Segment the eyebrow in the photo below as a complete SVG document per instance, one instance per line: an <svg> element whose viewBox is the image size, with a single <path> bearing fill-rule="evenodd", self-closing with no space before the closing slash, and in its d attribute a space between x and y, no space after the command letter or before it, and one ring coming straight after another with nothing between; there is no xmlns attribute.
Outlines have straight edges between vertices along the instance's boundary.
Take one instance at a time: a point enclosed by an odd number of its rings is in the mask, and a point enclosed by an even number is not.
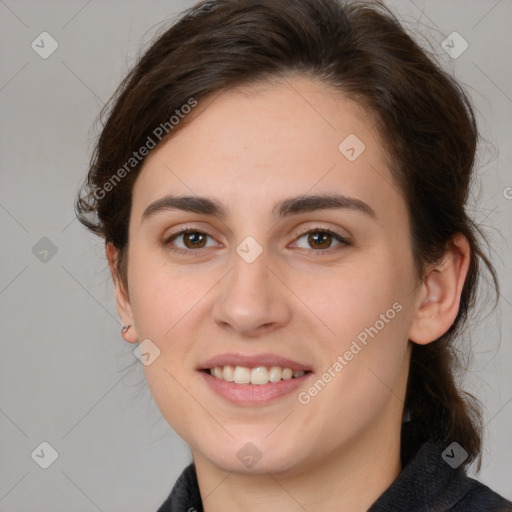
<svg viewBox="0 0 512 512"><path fill-rule="evenodd" d="M292 197L275 204L272 210L273 215L281 219L294 214L327 209L344 209L363 213L374 219L378 219L375 212L368 204L356 198L335 194L315 195ZM226 210L221 203L212 198L196 196L177 196L167 195L151 203L144 211L142 215L141 223L158 213L163 211L176 210L214 216L225 219L227 215Z"/></svg>

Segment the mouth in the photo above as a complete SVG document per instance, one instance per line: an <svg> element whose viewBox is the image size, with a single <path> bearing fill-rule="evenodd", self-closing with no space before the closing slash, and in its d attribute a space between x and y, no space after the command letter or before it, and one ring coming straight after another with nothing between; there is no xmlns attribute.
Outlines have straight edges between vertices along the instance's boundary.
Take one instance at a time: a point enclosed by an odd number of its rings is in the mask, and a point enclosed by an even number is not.
<svg viewBox="0 0 512 512"><path fill-rule="evenodd" d="M231 353L229 354L222 354L204 361L199 367L198 370L205 372L214 377L229 382L242 385L242 384L265 385L269 383L277 383L283 380L297 379L308 373L312 373L312 367L294 360L273 354L261 354L245 355L238 353Z"/></svg>
<svg viewBox="0 0 512 512"><path fill-rule="evenodd" d="M223 354L203 362L197 369L202 376L207 387L217 395L236 405L249 407L266 404L298 390L314 372L311 366L283 357L272 354L246 355L236 354Z"/></svg>
<svg viewBox="0 0 512 512"><path fill-rule="evenodd" d="M269 377L264 375L264 371L259 369L263 367L256 367L251 369L250 376L254 372L256 376L254 380L260 383L247 382L248 368L243 369L237 373L243 377L239 379L244 382L227 381L222 377L216 377L211 374L209 370L203 370L197 373L203 376L204 383L214 394L235 405L241 407L247 407L264 406L273 402L279 399L283 399L287 396L293 396L301 387L306 385L306 381L314 374L310 371L300 371L296 372L296 376L289 377L286 367L283 371L285 379L282 374L280 380L275 382L270 382ZM238 377L235 373L236 367L233 371L233 378ZM277 379L277 371L272 377ZM226 367L222 367L223 372ZM266 371L268 370L264 367L262 368Z"/></svg>
<svg viewBox="0 0 512 512"><path fill-rule="evenodd" d="M235 384L244 384L263 385L300 378L312 372L309 370L297 370L295 371L288 367L272 366L268 367L264 366L257 366L252 368L243 366L238 366L227 365L223 366L216 366L212 368L200 370L218 379Z"/></svg>

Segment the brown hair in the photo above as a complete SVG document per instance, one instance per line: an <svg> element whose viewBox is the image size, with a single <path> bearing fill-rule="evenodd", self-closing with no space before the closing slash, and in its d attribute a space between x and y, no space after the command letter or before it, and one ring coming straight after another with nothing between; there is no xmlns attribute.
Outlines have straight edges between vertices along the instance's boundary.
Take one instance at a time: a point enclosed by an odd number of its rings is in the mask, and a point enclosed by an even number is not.
<svg viewBox="0 0 512 512"><path fill-rule="evenodd" d="M85 226L120 250L116 272L128 292L126 268L132 188L142 163L142 159L105 193L107 183L159 127L192 98L198 101L212 93L271 78L300 74L315 78L353 98L375 114L382 140L393 165L391 170L407 201L411 222L412 249L418 278L424 277L425 264L439 262L454 234L461 233L468 239L472 255L457 317L448 332L435 341L424 346L413 344L405 406L411 415L412 437L417 440L457 441L469 454L466 465L480 455L481 447L481 415L476 399L458 389L453 376L458 364L454 355L453 340L467 321L468 313L474 305L482 261L488 269L499 294L495 270L481 248L478 235L482 235L465 210L471 183L478 136L473 110L462 88L409 37L394 15L380 2L341 3L335 0L207 0L189 9L178 21L155 40L126 77L102 113L108 115L93 154L87 179L76 201L77 216ZM187 123L181 122L169 132L169 137Z"/></svg>

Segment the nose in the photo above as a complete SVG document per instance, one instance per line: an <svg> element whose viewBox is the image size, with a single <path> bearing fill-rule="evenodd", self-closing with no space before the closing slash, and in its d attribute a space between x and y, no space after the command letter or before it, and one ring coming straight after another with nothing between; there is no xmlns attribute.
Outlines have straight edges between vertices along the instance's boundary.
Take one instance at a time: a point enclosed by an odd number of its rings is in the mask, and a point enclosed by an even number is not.
<svg viewBox="0 0 512 512"><path fill-rule="evenodd" d="M291 320L291 309L290 300L293 295L283 282L287 281L274 266L270 268L268 259L264 251L252 264L247 262L235 252L233 260L233 268L221 282L219 294L213 309L214 321L223 329L237 334L241 337L252 338L267 334L286 325Z"/></svg>

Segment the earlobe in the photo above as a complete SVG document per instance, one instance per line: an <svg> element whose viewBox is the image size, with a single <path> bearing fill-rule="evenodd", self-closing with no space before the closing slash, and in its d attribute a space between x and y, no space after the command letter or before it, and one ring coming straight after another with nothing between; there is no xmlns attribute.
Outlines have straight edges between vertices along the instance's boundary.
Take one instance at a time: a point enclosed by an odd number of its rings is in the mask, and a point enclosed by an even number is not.
<svg viewBox="0 0 512 512"><path fill-rule="evenodd" d="M127 332L132 328L132 324L126 324L128 325L123 325L121 329L121 335L125 341L129 342L130 343L136 343L138 340L136 334L132 335Z"/></svg>
<svg viewBox="0 0 512 512"><path fill-rule="evenodd" d="M453 237L441 262L430 269L421 286L421 292L418 296L418 303L416 313L409 334L409 339L413 342L420 344L427 344L437 339L447 332L455 320L459 310L460 298L468 270L471 255L469 243L464 235L459 233Z"/></svg>
<svg viewBox="0 0 512 512"><path fill-rule="evenodd" d="M132 343L136 343L138 340L133 317L132 310L128 295L117 273L117 261L119 250L110 242L106 244L106 254L115 289L116 305L117 310L123 324L121 331L121 335L125 341Z"/></svg>

